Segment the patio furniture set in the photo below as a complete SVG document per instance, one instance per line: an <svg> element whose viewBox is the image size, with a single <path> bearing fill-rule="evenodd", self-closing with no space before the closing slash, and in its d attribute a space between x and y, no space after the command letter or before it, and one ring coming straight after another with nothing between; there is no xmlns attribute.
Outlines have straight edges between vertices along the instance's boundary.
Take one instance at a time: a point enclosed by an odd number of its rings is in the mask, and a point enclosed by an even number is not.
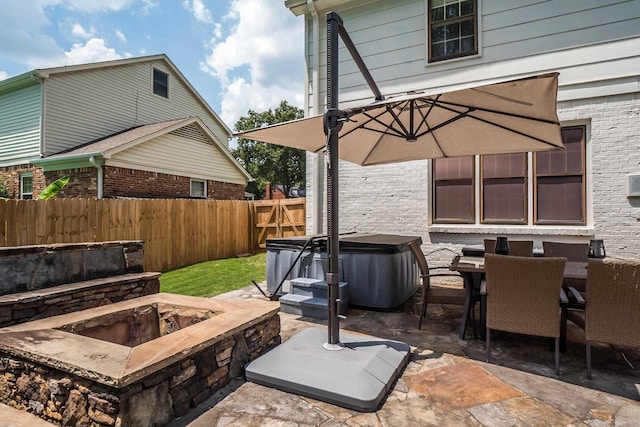
<svg viewBox="0 0 640 427"><path fill-rule="evenodd" d="M423 289L419 325L421 329L428 303L464 305L459 337L464 340L469 320L473 321L474 338L479 327L481 338L486 339L486 361L491 361L491 331L495 330L550 338L554 341L556 374L559 374L559 354L566 349L566 324L570 320L585 331L587 378L591 379L591 344L595 342L623 347L640 347L640 310L640 261L628 261L606 258L600 241L595 241L596 245L549 242L543 242L543 253L534 253L532 241L508 241L508 255L499 253L500 243L493 240L485 240L483 249L465 248L462 255L454 258L447 272L438 267L430 269L427 261L419 246L410 246L420 268ZM430 286L431 277L460 275L464 283L463 288L440 288ZM479 304L480 321L475 320L475 308Z"/></svg>

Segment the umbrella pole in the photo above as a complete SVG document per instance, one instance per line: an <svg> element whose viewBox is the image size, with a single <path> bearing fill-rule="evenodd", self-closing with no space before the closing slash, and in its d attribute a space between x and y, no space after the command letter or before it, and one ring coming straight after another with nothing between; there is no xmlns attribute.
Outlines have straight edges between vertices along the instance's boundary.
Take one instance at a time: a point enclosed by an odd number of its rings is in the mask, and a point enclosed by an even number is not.
<svg viewBox="0 0 640 427"><path fill-rule="evenodd" d="M328 342L323 345L327 349L342 349L339 338L339 319L338 315L339 269L338 200L338 133L343 124L339 122L338 103L338 30L342 20L335 14L327 14L327 97L328 109L325 113L325 132L327 136L327 226L328 237L329 265L327 276L327 283L329 292L328 299Z"/></svg>

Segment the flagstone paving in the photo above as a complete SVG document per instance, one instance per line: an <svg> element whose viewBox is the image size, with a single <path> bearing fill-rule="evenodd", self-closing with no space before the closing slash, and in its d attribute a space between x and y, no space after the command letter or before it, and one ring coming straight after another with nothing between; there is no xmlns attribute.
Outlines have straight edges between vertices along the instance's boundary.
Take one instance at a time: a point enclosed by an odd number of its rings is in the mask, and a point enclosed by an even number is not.
<svg viewBox="0 0 640 427"><path fill-rule="evenodd" d="M484 342L476 339L459 340L457 336L461 307L432 305L422 330L418 330L414 304L419 300L415 298L397 311L385 312L350 309L341 324L343 329L406 342L412 346L411 360L388 397L375 413L362 413L237 379L228 389L173 425L195 427L214 426L435 426L639 426L640 422L639 372L631 368L617 352L607 349L599 349L593 359L600 357L592 382L585 379L584 345L577 328L571 331L568 351L561 356L561 376L555 376L553 354L546 340L492 333L492 365L484 362ZM316 327L324 322L281 313L282 335L284 340L307 327ZM225 298L247 298L260 297L256 289L246 288L220 297ZM632 363L640 364L640 352L630 352L625 355Z"/></svg>
<svg viewBox="0 0 640 427"><path fill-rule="evenodd" d="M484 363L484 342L469 335L465 341L457 338L461 307L431 305L421 331L417 329L416 304L419 298L415 297L400 308L391 312L350 309L341 324L342 329L405 342L412 346L411 358L401 377L379 409L371 413L362 413L308 398L266 387L237 378L186 416L171 423L169 427L334 426L530 426L640 426L640 371L640 351L619 352L606 348L596 348L593 354L594 364L593 380L587 380L581 331L576 328L569 331L570 340L567 351L561 355L561 375L555 376L553 354L545 340L492 332L492 364ZM283 341L305 328L325 325L324 321L280 313ZM11 408L0 406L0 427L11 426L48 425L37 420L30 425L30 415L20 411L17 416ZM263 298L254 287L247 288L217 297L234 299Z"/></svg>

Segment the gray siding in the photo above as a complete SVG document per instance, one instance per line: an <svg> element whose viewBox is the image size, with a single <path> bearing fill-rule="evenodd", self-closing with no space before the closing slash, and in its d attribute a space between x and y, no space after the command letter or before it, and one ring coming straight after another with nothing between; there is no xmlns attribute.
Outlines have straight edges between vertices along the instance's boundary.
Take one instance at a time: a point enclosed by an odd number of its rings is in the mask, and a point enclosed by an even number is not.
<svg viewBox="0 0 640 427"><path fill-rule="evenodd" d="M177 133L170 133L158 137L115 154L106 161L107 165L123 167L202 179L246 185L247 181L245 177L225 154L217 147L209 143L201 142L202 138L188 139Z"/></svg>
<svg viewBox="0 0 640 427"><path fill-rule="evenodd" d="M0 165L19 162L25 162L27 158L39 157L40 141L41 95L41 84L36 84L19 89L0 97Z"/></svg>
<svg viewBox="0 0 640 427"><path fill-rule="evenodd" d="M379 1L363 7L338 10L353 41L383 93L391 93L448 86L493 79L501 79L528 74L562 69L560 85L576 84L577 76L585 75L579 70L590 64L589 74L600 75L617 68L617 62L630 57L640 60L640 52L631 53L615 42L636 37L640 34L640 0L545 0L478 0L481 14L480 56L430 64L426 62L427 45L425 0L398 0L393 2ZM371 93L346 50L343 46L340 50L340 94L343 101L371 98ZM326 97L326 20L320 19L320 99L322 103ZM580 58L566 58L566 52L582 47L584 51ZM614 53L612 58L602 58L597 46L605 46ZM312 63L313 50L309 50L308 64Z"/></svg>
<svg viewBox="0 0 640 427"><path fill-rule="evenodd" d="M226 146L228 136L223 127L195 97L189 89L171 69L161 60L150 63L145 62L55 74L45 81L45 102L44 153L48 155L139 125L172 119L198 116L210 129L216 138ZM169 99L152 94L152 71L154 66L169 74Z"/></svg>

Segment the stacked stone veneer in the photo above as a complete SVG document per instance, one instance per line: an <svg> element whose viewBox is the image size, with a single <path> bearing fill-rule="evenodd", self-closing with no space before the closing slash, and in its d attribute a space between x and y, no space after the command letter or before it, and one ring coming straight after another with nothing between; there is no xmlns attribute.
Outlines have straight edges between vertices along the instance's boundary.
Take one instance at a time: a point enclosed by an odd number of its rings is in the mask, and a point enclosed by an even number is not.
<svg viewBox="0 0 640 427"><path fill-rule="evenodd" d="M143 272L143 244L140 240L111 242L61 244L10 247L0 248L0 327L4 327L46 317L68 313L159 292L159 273Z"/></svg>
<svg viewBox="0 0 640 427"><path fill-rule="evenodd" d="M174 418L184 415L189 409L204 401L234 378L242 374L244 365L280 343L280 320L275 312L272 316L208 347L168 366L123 388L114 388L46 366L37 364L14 356L0 356L0 400L13 407L24 409L58 425L121 426L165 425Z"/></svg>

